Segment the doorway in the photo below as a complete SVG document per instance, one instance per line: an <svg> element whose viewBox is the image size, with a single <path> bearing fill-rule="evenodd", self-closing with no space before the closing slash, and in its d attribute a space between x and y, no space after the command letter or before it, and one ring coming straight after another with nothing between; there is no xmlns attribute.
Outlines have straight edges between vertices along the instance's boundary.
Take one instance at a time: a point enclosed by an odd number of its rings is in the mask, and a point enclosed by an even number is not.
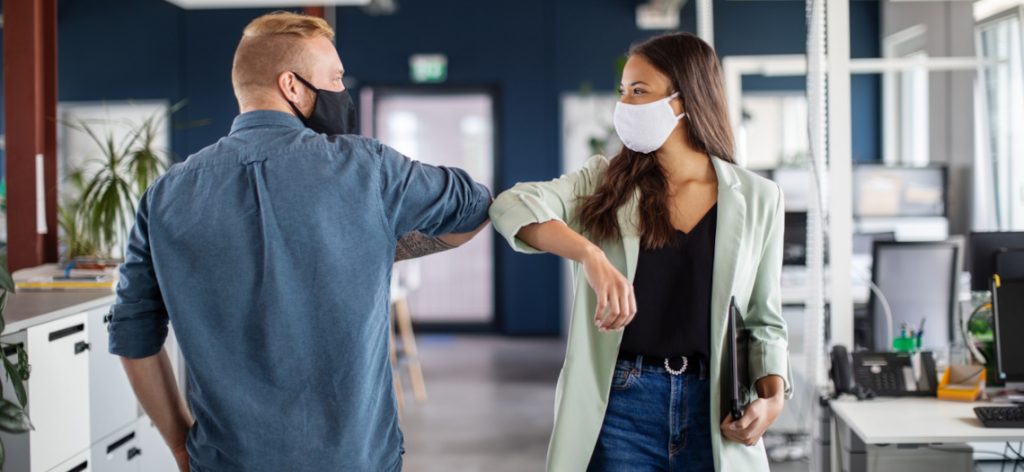
<svg viewBox="0 0 1024 472"><path fill-rule="evenodd" d="M421 87L364 87L361 92L363 134L377 139L409 157L431 165L463 168L475 180L493 189L496 149L496 124L495 93L487 89L476 89L425 86ZM419 326L432 331L492 331L496 326L494 302L495 273L493 232L486 228L474 239L460 248L396 264L395 269L401 285L408 289L408 301L413 321Z"/></svg>

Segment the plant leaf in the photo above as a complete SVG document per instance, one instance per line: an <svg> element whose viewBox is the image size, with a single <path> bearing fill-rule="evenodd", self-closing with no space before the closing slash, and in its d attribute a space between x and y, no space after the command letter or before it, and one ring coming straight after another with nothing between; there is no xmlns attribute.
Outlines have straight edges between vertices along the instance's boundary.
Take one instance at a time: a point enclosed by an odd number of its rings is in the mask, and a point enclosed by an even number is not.
<svg viewBox="0 0 1024 472"><path fill-rule="evenodd" d="M6 399L0 399L0 431L15 434L24 433L33 429L30 419L24 409Z"/></svg>
<svg viewBox="0 0 1024 472"><path fill-rule="evenodd" d="M0 332L3 332L6 326L6 323L4 315L8 298L9 292L5 291L0 292Z"/></svg>
<svg viewBox="0 0 1024 472"><path fill-rule="evenodd" d="M15 286L12 278L10 274L5 267L0 267L0 289L10 292L15 292Z"/></svg>
<svg viewBox="0 0 1024 472"><path fill-rule="evenodd" d="M18 344L16 347L18 358L18 363L17 365L22 381L28 381L31 373L31 365L29 364L27 352L24 348L24 345Z"/></svg>
<svg viewBox="0 0 1024 472"><path fill-rule="evenodd" d="M15 392L18 402L22 408L26 408L28 399L21 373L16 365L11 362L6 356L2 356L5 370L8 378Z"/></svg>

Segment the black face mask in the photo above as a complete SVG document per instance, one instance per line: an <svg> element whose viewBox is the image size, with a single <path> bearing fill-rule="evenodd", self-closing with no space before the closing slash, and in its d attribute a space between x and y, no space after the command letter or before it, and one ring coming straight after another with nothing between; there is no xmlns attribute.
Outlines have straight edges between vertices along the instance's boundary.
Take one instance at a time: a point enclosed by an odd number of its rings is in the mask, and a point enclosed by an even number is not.
<svg viewBox="0 0 1024 472"><path fill-rule="evenodd" d="M297 79L316 94L313 111L309 117L305 117L297 107L289 99L289 104L305 126L319 133L331 135L358 134L357 116L355 106L347 91L336 92L317 88L298 74L293 72Z"/></svg>

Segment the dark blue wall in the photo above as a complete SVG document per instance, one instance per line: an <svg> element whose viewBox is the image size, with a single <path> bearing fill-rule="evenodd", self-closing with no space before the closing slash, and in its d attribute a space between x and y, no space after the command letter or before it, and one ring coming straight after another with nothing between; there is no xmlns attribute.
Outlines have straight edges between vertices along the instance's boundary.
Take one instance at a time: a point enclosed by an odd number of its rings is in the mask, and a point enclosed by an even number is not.
<svg viewBox="0 0 1024 472"><path fill-rule="evenodd" d="M635 0L523 0L516 2L484 2L464 0L404 0L395 15L373 17L357 9L338 9L338 48L349 75L361 86L408 84L408 56L417 53L443 53L449 58L449 85L493 86L499 95L500 142L495 191L506 189L517 181L548 179L560 174L559 94L589 85L598 90L613 90L618 80L616 63L632 43L653 35L634 26ZM230 61L244 25L262 10L183 11L160 0L61 0L59 6L59 83L61 100L188 99L188 104L175 118L176 125L206 122L204 126L175 130L172 143L174 151L183 157L225 135L238 109L230 87ZM559 333L561 316L559 262L552 256L519 256L499 244L497 297L502 332L522 335ZM721 55L804 53L806 27L803 1L747 2L715 0L716 47ZM855 76L853 84L854 157L862 160L878 159L879 80ZM852 51L855 56L879 55L879 2L871 0L851 3ZM803 90L803 79L785 80L747 80L745 88ZM694 2L688 2L682 13L682 30L695 30Z"/></svg>
<svg viewBox="0 0 1024 472"><path fill-rule="evenodd" d="M184 99L188 102L173 118L172 150L180 159L198 150L225 134L238 110L231 87L230 72L232 55L245 25L253 18L270 10L251 10L185 11L163 0L60 0L58 7L58 64L59 100L64 101L124 100L164 99L174 103Z"/></svg>

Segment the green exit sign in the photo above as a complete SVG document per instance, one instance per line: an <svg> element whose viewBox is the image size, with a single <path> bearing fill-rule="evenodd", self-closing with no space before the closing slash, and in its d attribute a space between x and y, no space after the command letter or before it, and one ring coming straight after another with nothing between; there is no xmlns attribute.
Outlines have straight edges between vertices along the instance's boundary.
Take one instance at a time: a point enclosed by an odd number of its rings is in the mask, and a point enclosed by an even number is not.
<svg viewBox="0 0 1024 472"><path fill-rule="evenodd" d="M410 57L410 61L411 80L415 83L440 83L445 81L447 77L447 56L440 54L418 54Z"/></svg>

